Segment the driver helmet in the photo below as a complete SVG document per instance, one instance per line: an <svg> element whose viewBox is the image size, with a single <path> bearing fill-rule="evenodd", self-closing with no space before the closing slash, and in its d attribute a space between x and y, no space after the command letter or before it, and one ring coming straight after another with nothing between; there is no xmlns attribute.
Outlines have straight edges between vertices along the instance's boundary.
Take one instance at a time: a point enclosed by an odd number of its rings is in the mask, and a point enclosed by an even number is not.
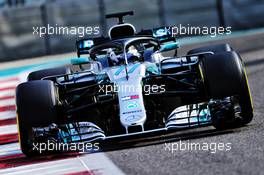
<svg viewBox="0 0 264 175"><path fill-rule="evenodd" d="M132 55L130 56L135 56L139 58L141 55L138 51L134 45L132 45L128 48L128 52L127 53Z"/></svg>

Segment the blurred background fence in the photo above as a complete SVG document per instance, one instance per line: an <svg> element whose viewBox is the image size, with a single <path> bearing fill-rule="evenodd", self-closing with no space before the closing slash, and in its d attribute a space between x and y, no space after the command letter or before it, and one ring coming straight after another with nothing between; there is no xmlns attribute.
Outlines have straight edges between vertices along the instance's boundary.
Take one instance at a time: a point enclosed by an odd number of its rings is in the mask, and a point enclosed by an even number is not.
<svg viewBox="0 0 264 175"><path fill-rule="evenodd" d="M78 36L70 35L45 35L43 38L33 34L33 27L47 26L49 24L52 26L92 26L90 27L99 26L101 34L105 34L109 26L115 23L115 20L105 20L104 16L109 13L132 10L135 12L133 17L127 17L126 20L136 26L137 30L144 28L149 28L168 25L172 25L176 26L180 24L187 26L206 26L210 27L227 26L231 26L233 31L253 28L264 27L264 0L204 0L200 1L194 0L132 0L128 1L122 0L0 0L0 61L12 61L10 60L67 52L75 50L75 42Z"/></svg>

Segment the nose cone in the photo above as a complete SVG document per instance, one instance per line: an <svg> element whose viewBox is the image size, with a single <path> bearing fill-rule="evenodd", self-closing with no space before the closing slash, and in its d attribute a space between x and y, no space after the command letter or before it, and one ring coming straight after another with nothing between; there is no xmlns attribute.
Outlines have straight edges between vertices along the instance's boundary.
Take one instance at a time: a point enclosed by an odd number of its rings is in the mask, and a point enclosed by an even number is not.
<svg viewBox="0 0 264 175"><path fill-rule="evenodd" d="M129 95L121 96L119 100L120 108L120 121L122 125L123 126L127 129L126 130L131 126L142 126L142 129L146 119L146 113L144 105L143 98L141 91L140 89L140 93L133 92L133 94L128 93L130 94ZM141 89L140 85L137 86Z"/></svg>
<svg viewBox="0 0 264 175"><path fill-rule="evenodd" d="M127 132L128 134L128 128L134 126L141 126L143 131L144 129L144 124L146 120L146 112L143 99L143 95L142 90L143 92L141 81L142 83L142 77L146 76L145 75L146 69L145 65L140 63L135 63L137 64L131 64L127 66L127 72L129 76L129 79L125 79L126 73L124 67L125 66L112 69L108 74L110 78L115 84L117 88L118 97L120 114L120 122Z"/></svg>
<svg viewBox="0 0 264 175"><path fill-rule="evenodd" d="M121 118L120 121L121 119L121 124L126 128L130 126L136 126L138 125L143 126L144 123L146 119L146 117L145 113L141 112L137 112L136 110L135 114L126 115Z"/></svg>

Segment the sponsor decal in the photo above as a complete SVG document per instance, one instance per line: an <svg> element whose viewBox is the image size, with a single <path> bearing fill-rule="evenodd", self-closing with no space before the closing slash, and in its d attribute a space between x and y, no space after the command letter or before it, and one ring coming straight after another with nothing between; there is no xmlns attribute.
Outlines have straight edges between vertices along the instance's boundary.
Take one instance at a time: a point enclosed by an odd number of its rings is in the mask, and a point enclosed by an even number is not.
<svg viewBox="0 0 264 175"><path fill-rule="evenodd" d="M123 112L123 114L129 114L142 112L142 110L137 110L133 111Z"/></svg>
<svg viewBox="0 0 264 175"><path fill-rule="evenodd" d="M153 36L156 37L163 37L169 35L171 34L169 33L171 33L169 28L165 27L166 28L160 28L153 31Z"/></svg>
<svg viewBox="0 0 264 175"><path fill-rule="evenodd" d="M132 96L127 96L121 97L121 100L124 101L136 99L139 99L139 95L130 95Z"/></svg>
<svg viewBox="0 0 264 175"><path fill-rule="evenodd" d="M138 106L137 102L130 102L129 104L128 102L127 109L133 109L138 107Z"/></svg>

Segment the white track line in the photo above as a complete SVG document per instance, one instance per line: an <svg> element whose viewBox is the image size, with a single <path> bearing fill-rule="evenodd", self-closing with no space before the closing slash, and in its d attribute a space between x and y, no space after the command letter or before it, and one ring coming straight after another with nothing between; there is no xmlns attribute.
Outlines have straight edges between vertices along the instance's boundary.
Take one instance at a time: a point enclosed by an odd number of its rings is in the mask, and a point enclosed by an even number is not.
<svg viewBox="0 0 264 175"><path fill-rule="evenodd" d="M108 175L114 174L117 175L121 175L125 174L109 159L104 153L95 153L91 154L87 154L81 157L83 162L90 168L88 169L94 170L92 169L97 169L99 170L99 174Z"/></svg>
<svg viewBox="0 0 264 175"><path fill-rule="evenodd" d="M41 175L63 175L72 173L81 172L82 172L82 171L81 167L75 167L72 165L71 165L67 167L63 166L62 168L58 168L47 171L39 172L36 174Z"/></svg>
<svg viewBox="0 0 264 175"><path fill-rule="evenodd" d="M22 166L0 170L0 174L5 174L12 173L20 175L29 174L29 173L41 175L48 174L61 174L77 172L85 171L90 172L93 170L97 170L100 172L97 174L104 174L102 175L113 174L120 175L124 174L119 168L115 166L107 156L103 153L94 153L92 154L86 154L82 156L78 156L73 158L69 158L62 160L56 161L52 161L48 162ZM1 145L0 148L0 156L6 156L14 154L20 154L21 152L19 148L19 144L17 143L12 143L14 144ZM60 169L58 169L59 167L55 165L57 164L62 165ZM70 167L71 166L76 168L68 169L68 163ZM45 172L39 171L42 169L46 169L46 171Z"/></svg>
<svg viewBox="0 0 264 175"><path fill-rule="evenodd" d="M14 125L12 125L0 126L0 136L3 135L9 134L13 134L18 133L17 126L15 123Z"/></svg>
<svg viewBox="0 0 264 175"><path fill-rule="evenodd" d="M36 174L40 175L45 174L51 174L50 172L55 170L55 173L52 173L53 174L64 174L70 172L68 171L73 172L84 171L84 169L82 165L79 162L77 158L72 158L68 159L55 161L51 161L43 163L39 163L30 165L23 166L12 168L0 170L0 174L7 175L21 175ZM70 170L69 168L70 166Z"/></svg>
<svg viewBox="0 0 264 175"><path fill-rule="evenodd" d="M84 161L79 157L81 156L77 156L77 157L80 161L83 166L86 170L88 172L92 171L87 167L87 166Z"/></svg>
<svg viewBox="0 0 264 175"><path fill-rule="evenodd" d="M72 173L77 172L81 172L86 171L90 172L94 170L99 174L106 175L111 174L119 175L123 175L124 173L118 168L102 153L96 153L92 154L87 154L83 156L61 160L47 162L34 164L0 170L0 174L11 175L21 175L36 174L41 175L52 174L56 175Z"/></svg>
<svg viewBox="0 0 264 175"><path fill-rule="evenodd" d="M0 120L2 120L14 118L16 117L16 112L14 111L7 111L3 112L0 112Z"/></svg>

